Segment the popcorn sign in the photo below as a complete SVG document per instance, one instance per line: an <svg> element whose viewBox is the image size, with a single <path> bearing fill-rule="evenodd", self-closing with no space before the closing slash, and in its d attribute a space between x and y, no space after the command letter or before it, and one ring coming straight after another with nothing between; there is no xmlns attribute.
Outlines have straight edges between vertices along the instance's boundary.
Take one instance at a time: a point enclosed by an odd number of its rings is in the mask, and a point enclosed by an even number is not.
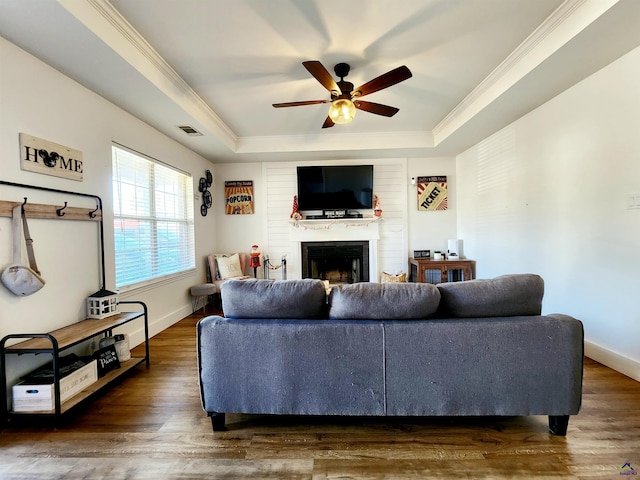
<svg viewBox="0 0 640 480"><path fill-rule="evenodd" d="M254 208L253 181L225 181L225 206L226 214L254 214Z"/></svg>

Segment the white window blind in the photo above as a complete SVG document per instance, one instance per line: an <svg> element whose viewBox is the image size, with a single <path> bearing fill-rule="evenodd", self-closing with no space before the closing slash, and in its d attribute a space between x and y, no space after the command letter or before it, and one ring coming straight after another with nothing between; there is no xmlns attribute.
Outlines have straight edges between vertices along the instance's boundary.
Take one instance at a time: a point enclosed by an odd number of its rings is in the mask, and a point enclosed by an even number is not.
<svg viewBox="0 0 640 480"><path fill-rule="evenodd" d="M193 184L191 176L114 145L112 149L113 173L114 230L116 278L116 288L126 290L195 268L193 200Z"/></svg>

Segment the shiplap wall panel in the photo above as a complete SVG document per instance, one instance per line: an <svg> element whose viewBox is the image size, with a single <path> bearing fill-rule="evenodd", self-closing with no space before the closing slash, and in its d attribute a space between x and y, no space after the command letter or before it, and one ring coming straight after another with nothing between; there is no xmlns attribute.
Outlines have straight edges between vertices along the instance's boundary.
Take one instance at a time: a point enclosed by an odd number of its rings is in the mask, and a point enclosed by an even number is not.
<svg viewBox="0 0 640 480"><path fill-rule="evenodd" d="M374 164L374 193L379 197L383 211L382 220L379 225L378 258L378 271L392 273L406 271L408 254L407 217L406 207L407 203L406 160L370 160L350 161L349 164ZM301 255L298 242L291 240L291 221L290 216L293 205L293 198L297 191L296 167L303 163L289 162L263 163L263 176L265 180L267 209L266 222L266 244L264 250L269 256L272 264L279 265L284 254L287 259L287 278L301 278ZM269 276L280 280L282 272L274 269ZM326 162L313 162L314 165L345 164L348 162ZM380 281L378 277L370 281Z"/></svg>
<svg viewBox="0 0 640 480"><path fill-rule="evenodd" d="M271 264L275 266L281 264L282 257L286 255L287 263L287 278L297 278L301 276L294 271L299 263L299 254L295 252L295 242L290 242L290 218L293 202L293 198L297 190L296 163L264 163L263 168L263 177L266 183L267 201L267 214L266 235L267 243L265 251L269 256ZM283 273L281 269L271 271L270 278L281 279Z"/></svg>
<svg viewBox="0 0 640 480"><path fill-rule="evenodd" d="M408 241L406 224L407 220L406 207L407 203L406 170L402 162L378 163L374 168L374 192L379 197L383 214L383 220L380 226L380 239L378 244L379 272L396 273L407 270L407 255Z"/></svg>

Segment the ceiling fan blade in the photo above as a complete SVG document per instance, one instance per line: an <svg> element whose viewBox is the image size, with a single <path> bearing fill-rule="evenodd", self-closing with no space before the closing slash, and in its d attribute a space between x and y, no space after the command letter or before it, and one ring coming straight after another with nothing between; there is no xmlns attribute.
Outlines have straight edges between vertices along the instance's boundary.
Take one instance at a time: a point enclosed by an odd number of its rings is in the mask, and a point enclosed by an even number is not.
<svg viewBox="0 0 640 480"><path fill-rule="evenodd" d="M303 65L315 79L325 87L330 93L336 92L337 96L342 93L340 89L335 81L331 75L322 64L321 62L317 61L306 61L302 63Z"/></svg>
<svg viewBox="0 0 640 480"><path fill-rule="evenodd" d="M322 127L323 128L329 128L334 126L335 124L329 116L328 115Z"/></svg>
<svg viewBox="0 0 640 480"><path fill-rule="evenodd" d="M376 103L358 100L354 100L354 105L357 109L365 111L371 113L388 117L391 117L396 114L399 110L398 108Z"/></svg>
<svg viewBox="0 0 640 480"><path fill-rule="evenodd" d="M405 66L401 66L382 75L372 80L353 90L352 97L361 97L376 92L401 82L412 77L411 71Z"/></svg>
<svg viewBox="0 0 640 480"><path fill-rule="evenodd" d="M300 106L318 104L329 103L332 101L330 100L310 100L312 101L307 101L289 102L272 104L273 107L278 108L287 107Z"/></svg>

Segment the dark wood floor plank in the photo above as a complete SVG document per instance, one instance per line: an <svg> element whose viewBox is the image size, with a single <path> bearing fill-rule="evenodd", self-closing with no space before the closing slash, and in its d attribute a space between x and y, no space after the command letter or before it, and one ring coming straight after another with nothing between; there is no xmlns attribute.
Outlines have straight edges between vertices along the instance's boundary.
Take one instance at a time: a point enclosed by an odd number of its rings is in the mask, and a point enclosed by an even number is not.
<svg viewBox="0 0 640 480"><path fill-rule="evenodd" d="M197 379L195 324L203 315L192 315L151 339L151 368L140 368L67 417L66 423L56 429L42 422L23 425L12 423L0 431L0 479L174 479L178 478L273 479L444 479L461 478L484 479L603 479L622 478L620 469L627 461L640 471L640 383L586 358L582 412L571 418L567 437L549 435L546 416L508 417L386 418L368 417L315 417L227 414L227 431L212 433L210 420L202 410Z"/></svg>

